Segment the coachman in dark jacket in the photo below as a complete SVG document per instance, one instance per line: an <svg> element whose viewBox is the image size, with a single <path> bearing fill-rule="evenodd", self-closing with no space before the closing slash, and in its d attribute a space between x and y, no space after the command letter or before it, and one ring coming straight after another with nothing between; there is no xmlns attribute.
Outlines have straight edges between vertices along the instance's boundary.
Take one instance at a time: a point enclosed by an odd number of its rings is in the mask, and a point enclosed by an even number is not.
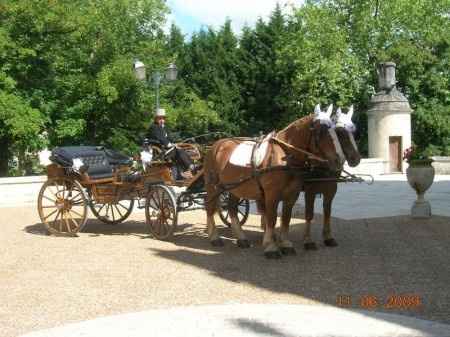
<svg viewBox="0 0 450 337"><path fill-rule="evenodd" d="M165 126L165 109L159 109L156 114L154 119L154 123L150 126L147 134L147 138L152 139L158 140L162 146L166 153L165 158L174 160L179 169L181 169L181 176L184 178L188 178L192 176L191 172L194 168L193 162L187 153L183 150L176 147L171 141L168 135L167 130Z"/></svg>

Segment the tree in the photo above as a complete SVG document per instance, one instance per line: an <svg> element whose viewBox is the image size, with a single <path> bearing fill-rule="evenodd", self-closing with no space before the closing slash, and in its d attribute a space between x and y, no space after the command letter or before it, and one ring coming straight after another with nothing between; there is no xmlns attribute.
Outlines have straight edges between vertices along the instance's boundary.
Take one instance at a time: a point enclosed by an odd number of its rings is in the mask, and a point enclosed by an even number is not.
<svg viewBox="0 0 450 337"><path fill-rule="evenodd" d="M19 97L13 102L18 105L17 110L29 113L39 110L42 121L41 128L48 130L52 146L68 144L73 145L84 143L112 145L119 150L133 151L137 148L135 142L137 135L145 130L144 114L155 97L134 78L131 65L134 57L138 57L153 69L169 62L164 49L164 37L161 29L167 9L162 0L138 0L66 1L36 1L14 0L0 3L0 65L0 87L14 83L13 91L5 93ZM9 158L11 151L4 151ZM23 108L27 103L30 109Z"/></svg>

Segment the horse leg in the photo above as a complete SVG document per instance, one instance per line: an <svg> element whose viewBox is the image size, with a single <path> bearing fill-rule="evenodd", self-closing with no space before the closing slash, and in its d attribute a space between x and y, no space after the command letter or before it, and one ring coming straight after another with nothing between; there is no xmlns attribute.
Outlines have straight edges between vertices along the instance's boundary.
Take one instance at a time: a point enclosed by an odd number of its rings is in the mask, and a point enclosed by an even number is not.
<svg viewBox="0 0 450 337"><path fill-rule="evenodd" d="M256 200L257 213L261 215L260 224L262 230L265 230L266 222L264 212L264 205L263 201L259 200Z"/></svg>
<svg viewBox="0 0 450 337"><path fill-rule="evenodd" d="M315 195L314 191L305 190L305 216L306 224L304 236L304 249L307 250L317 250L317 247L315 243L311 238L311 224L314 214L314 209Z"/></svg>
<svg viewBox="0 0 450 337"><path fill-rule="evenodd" d="M274 239L274 232L277 216L277 210L278 202L274 201L267 201L266 199L265 206L265 219L266 223L263 241L263 246L265 247L264 251L264 255L268 258L272 259L273 258L281 258L281 253Z"/></svg>
<svg viewBox="0 0 450 337"><path fill-rule="evenodd" d="M334 193L324 193L323 199L324 197L323 205L324 215L323 234L322 232L324 243L324 244L329 247L336 247L338 244L336 240L332 237L331 232L331 214L332 202L334 198L336 190Z"/></svg>
<svg viewBox="0 0 450 337"><path fill-rule="evenodd" d="M219 236L215 222L214 215L217 211L218 207L218 197L214 197L213 199L208 199L206 203L207 223L207 229L208 237L212 246L220 247L224 246L224 242ZM216 196L217 190L210 185L206 185L207 194L207 198L212 196Z"/></svg>
<svg viewBox="0 0 450 337"><path fill-rule="evenodd" d="M239 248L250 248L250 244L243 231L239 223L239 220L237 215L238 209L239 198L238 198L231 194L229 199L228 202L228 207L231 220L231 227L234 234L237 239L237 244Z"/></svg>
<svg viewBox="0 0 450 337"><path fill-rule="evenodd" d="M286 255L295 255L296 253L295 249L292 242L288 238L289 230L289 226L291 218L292 213L292 209L298 197L298 193L292 197L286 200L283 200L282 215L281 221L280 240L280 244L279 242L281 252Z"/></svg>

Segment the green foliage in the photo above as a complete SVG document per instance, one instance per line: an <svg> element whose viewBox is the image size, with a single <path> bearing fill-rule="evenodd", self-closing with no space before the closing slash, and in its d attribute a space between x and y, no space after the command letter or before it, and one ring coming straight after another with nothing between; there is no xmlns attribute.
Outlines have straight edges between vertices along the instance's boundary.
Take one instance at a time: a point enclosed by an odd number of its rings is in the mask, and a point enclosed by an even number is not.
<svg viewBox="0 0 450 337"><path fill-rule="evenodd" d="M38 149L43 144L38 136L43 127L43 121L39 111L32 108L26 100L16 95L4 92L0 90L0 138L8 139L13 149L25 151L26 150L32 151Z"/></svg>
<svg viewBox="0 0 450 337"><path fill-rule="evenodd" d="M187 92L178 106L168 111L168 124L171 130L179 130L181 138L191 137L217 130L220 124L219 116L216 111L212 110L205 101L201 100L195 93Z"/></svg>
<svg viewBox="0 0 450 337"><path fill-rule="evenodd" d="M217 30L210 28L200 30L187 41L178 27L173 25L166 36L161 29L168 11L164 0L36 1L20 0L0 1L0 175L6 174L13 155L19 156L18 174L22 171L28 154L47 145L103 144L130 154L135 153L150 122L155 105L155 91L152 83L139 83L134 77L131 65L136 57L146 64L148 74L165 68L169 62L175 62L179 70L179 81L161 84L161 106L167 109L170 128L186 137L217 130L236 135L252 135L282 127L293 120L312 112L315 104L336 104L345 107L355 103L359 145L363 152L367 151L367 108L377 82L376 66L379 62L392 61L397 62L398 86L407 96L414 111L412 116L414 141L420 149L428 154L450 155L450 2L446 0L408 0L386 1L352 0L311 0L288 15L277 5L267 21L260 19L254 27L245 27L240 35L233 33L229 19ZM39 136L45 129L49 132L49 141Z"/></svg>

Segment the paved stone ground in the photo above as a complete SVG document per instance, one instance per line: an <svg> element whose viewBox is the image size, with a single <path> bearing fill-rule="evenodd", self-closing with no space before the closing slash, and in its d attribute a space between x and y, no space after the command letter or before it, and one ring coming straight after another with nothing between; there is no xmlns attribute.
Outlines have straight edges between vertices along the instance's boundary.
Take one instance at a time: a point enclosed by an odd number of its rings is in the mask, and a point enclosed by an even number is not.
<svg viewBox="0 0 450 337"><path fill-rule="evenodd" d="M333 202L333 215L342 219L351 219L370 218L403 215L409 215L411 207L416 199L416 194L409 185L406 179L406 175L398 174L392 174L390 175L382 175L376 176L373 185L368 185L364 183L340 183L338 186L338 191ZM430 189L426 192L425 197L431 204L433 214L450 217L450 176L446 175L436 176L433 184ZM302 193L294 209L294 214L301 217L304 213L304 198ZM315 212L322 213L322 199L316 198Z"/></svg>
<svg viewBox="0 0 450 337"><path fill-rule="evenodd" d="M224 248L212 248L205 237L204 228L205 216L203 210L180 214L180 231L170 243L152 240L145 232L142 212L135 212L130 221L114 227L103 225L95 220L90 220L85 230L77 239L47 236L34 207L16 208L0 208L0 336L10 336L109 315L185 305L246 303L328 305L341 306L345 309L369 309L379 312L400 314L450 324L449 264L450 218L439 216L420 221L404 216L352 220L334 219L334 233L340 247L328 248L319 243L319 251L307 252L302 251L301 234L304 228L302 219L293 219L291 234L299 254L276 261L264 259L260 245L262 234L258 227L259 217L251 216L245 228L254 246L246 250L239 250L232 239L227 239ZM398 297L402 295L420 297L420 306L386 306L391 296ZM313 227L314 237L319 241L321 228L317 225ZM230 238L230 230L223 228L223 236Z"/></svg>

